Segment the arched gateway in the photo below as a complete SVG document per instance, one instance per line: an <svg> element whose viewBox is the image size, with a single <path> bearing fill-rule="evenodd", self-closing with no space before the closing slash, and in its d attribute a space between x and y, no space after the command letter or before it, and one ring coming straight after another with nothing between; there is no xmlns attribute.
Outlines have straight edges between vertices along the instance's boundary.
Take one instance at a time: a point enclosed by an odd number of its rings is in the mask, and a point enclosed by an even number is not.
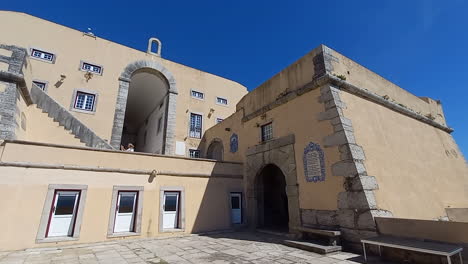
<svg viewBox="0 0 468 264"><path fill-rule="evenodd" d="M299 197L294 146L295 140L294 135L289 135L252 147L247 150L247 157L245 165L245 186L247 201L247 217L250 228L275 228L284 231L294 232L294 229L301 226L299 202Z"/></svg>
<svg viewBox="0 0 468 264"><path fill-rule="evenodd" d="M174 154L175 136L175 123L177 91L175 80L171 73L163 66L159 63L155 61L137 61L128 65L119 77L119 90L117 98L112 134L110 143L114 148L118 149L121 144L134 143L136 151L152 153L167 154Z"/></svg>

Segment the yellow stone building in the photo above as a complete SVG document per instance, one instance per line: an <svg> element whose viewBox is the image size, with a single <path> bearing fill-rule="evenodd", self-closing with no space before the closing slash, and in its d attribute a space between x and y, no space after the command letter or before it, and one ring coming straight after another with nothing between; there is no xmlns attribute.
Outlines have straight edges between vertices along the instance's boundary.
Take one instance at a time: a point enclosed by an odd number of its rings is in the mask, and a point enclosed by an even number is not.
<svg viewBox="0 0 468 264"><path fill-rule="evenodd" d="M356 246L360 239L383 231L375 224L378 218L433 220L447 220L468 223L468 172L467 163L451 135L452 130L446 123L440 102L426 97L415 96L326 46L321 45L249 93L241 84L164 59L161 53L164 49L160 41L153 38L149 40L147 52L138 51L98 37L89 32L81 32L22 13L0 11L0 21L14 26L0 28L0 186L2 215L0 225L6 227L0 239L0 249L7 250L94 242L125 238L149 237L242 228L264 228L298 235L305 231L340 236L344 245ZM135 152L119 150L129 142L135 146ZM454 239L441 236L434 240ZM454 233L465 232L451 227Z"/></svg>

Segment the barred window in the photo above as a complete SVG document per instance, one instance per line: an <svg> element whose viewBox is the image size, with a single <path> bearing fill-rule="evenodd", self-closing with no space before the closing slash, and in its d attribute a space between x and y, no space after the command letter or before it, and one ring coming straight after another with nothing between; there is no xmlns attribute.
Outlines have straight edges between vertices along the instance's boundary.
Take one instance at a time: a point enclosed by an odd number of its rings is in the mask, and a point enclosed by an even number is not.
<svg viewBox="0 0 468 264"><path fill-rule="evenodd" d="M272 123L271 122L262 126L261 127L261 139L262 141L266 141L272 139L273 137Z"/></svg>
<svg viewBox="0 0 468 264"><path fill-rule="evenodd" d="M33 85L34 84L39 88L44 91L46 91L46 89L47 83L38 81L33 81Z"/></svg>
<svg viewBox="0 0 468 264"><path fill-rule="evenodd" d="M32 49L31 51L31 55L32 57L47 61L52 62L54 61L54 57L55 55L51 53L43 51L36 49Z"/></svg>
<svg viewBox="0 0 468 264"><path fill-rule="evenodd" d="M189 136L193 138L201 138L202 132L202 115L191 113L190 116L190 127Z"/></svg>
<svg viewBox="0 0 468 264"><path fill-rule="evenodd" d="M74 106L74 108L82 110L90 111L94 111L95 96L96 95L92 94L81 92L78 91L76 94Z"/></svg>
<svg viewBox="0 0 468 264"><path fill-rule="evenodd" d="M204 99L204 93L193 90L191 92L191 96L198 99Z"/></svg>
<svg viewBox="0 0 468 264"><path fill-rule="evenodd" d="M200 151L195 149L189 149L189 157L192 158L200 158Z"/></svg>
<svg viewBox="0 0 468 264"><path fill-rule="evenodd" d="M218 97L217 98L217 103L222 105L226 105L228 104L228 100L224 98Z"/></svg>
<svg viewBox="0 0 468 264"><path fill-rule="evenodd" d="M98 74L102 74L102 66L95 65L85 62L83 62L81 68L81 70L90 72Z"/></svg>

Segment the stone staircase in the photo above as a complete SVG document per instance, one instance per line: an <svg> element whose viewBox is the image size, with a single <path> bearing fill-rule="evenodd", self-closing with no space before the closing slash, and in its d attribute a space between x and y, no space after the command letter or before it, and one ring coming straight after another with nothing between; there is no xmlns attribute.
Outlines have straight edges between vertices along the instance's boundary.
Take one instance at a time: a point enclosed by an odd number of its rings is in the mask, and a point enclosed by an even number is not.
<svg viewBox="0 0 468 264"><path fill-rule="evenodd" d="M95 134L92 130L75 117L66 109L57 102L47 94L35 85L32 85L31 92L31 98L34 104L56 122L61 126L62 126L88 147L104 149L113 149L113 147L108 143Z"/></svg>

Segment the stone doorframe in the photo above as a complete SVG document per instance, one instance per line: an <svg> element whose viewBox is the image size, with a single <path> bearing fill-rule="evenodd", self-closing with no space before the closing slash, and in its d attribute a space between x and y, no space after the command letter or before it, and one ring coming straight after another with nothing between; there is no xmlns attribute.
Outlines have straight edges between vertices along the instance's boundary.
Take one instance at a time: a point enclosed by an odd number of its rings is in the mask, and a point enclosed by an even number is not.
<svg viewBox="0 0 468 264"><path fill-rule="evenodd" d="M154 61L148 61L141 60L132 63L128 65L121 74L119 78L119 88L117 98L112 132L110 144L116 149L120 148L126 108L128 93L132 75L138 70L145 69L151 69L156 71L162 75L167 81L169 88L167 96L168 97L166 107L167 115L165 128L166 138L164 145L163 154L173 155L175 150L175 137L176 115L176 106L178 93L174 76L170 73L168 69L158 62Z"/></svg>
<svg viewBox="0 0 468 264"><path fill-rule="evenodd" d="M300 210L299 203L299 195L294 148L295 138L293 134L287 136L276 139L248 148L246 155L246 163L244 174L245 175L244 186L247 202L247 218L248 224L251 229L256 229L258 222L258 212L259 210L257 202L257 178L262 171L267 165L272 164L278 167L282 172L285 177L286 185L286 193L288 200L289 228L290 232L301 226Z"/></svg>

